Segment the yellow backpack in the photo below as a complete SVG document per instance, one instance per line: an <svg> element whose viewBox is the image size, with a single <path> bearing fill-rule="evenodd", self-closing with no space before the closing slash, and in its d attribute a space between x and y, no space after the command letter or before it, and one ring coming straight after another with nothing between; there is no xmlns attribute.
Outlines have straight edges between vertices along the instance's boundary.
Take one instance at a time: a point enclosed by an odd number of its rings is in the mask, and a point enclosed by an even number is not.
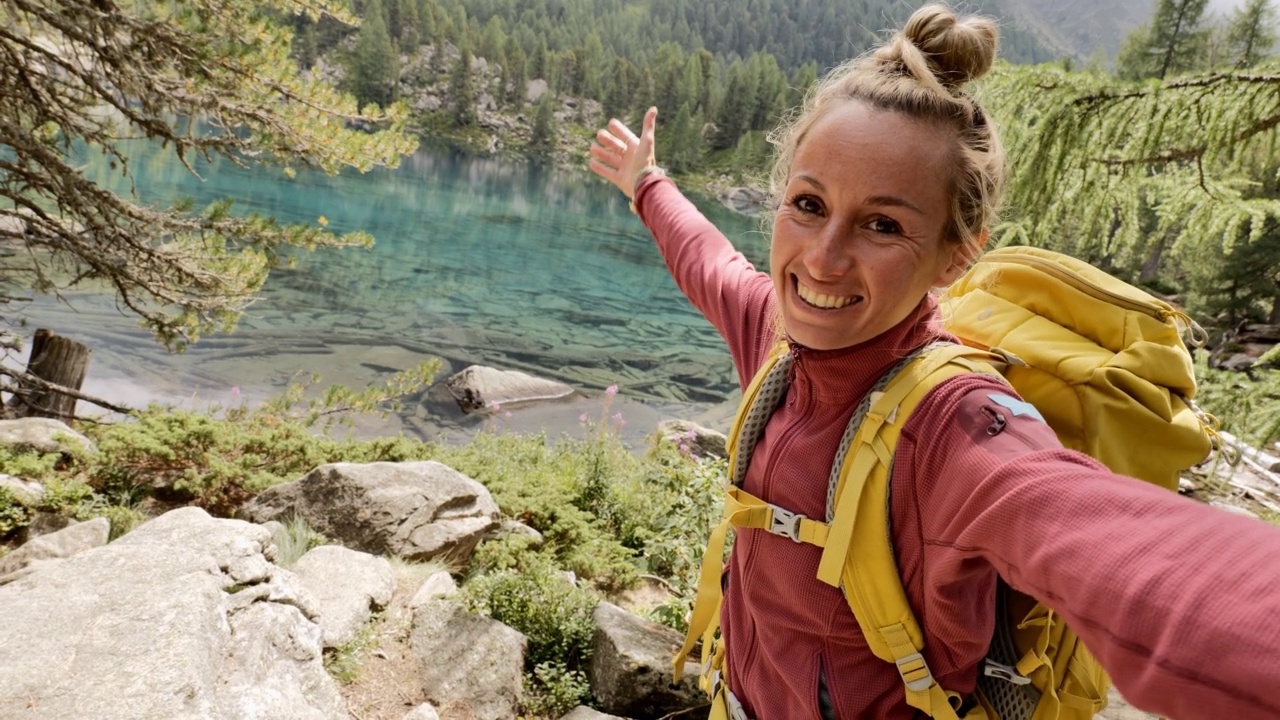
<svg viewBox="0 0 1280 720"><path fill-rule="evenodd" d="M674 660L677 679L691 650L702 641L703 687L713 699L711 718L735 716L721 675L724 653L717 640L721 596L720 571L729 528L757 528L824 548L817 578L843 590L863 633L876 656L899 667L909 705L942 720L964 720L1089 720L1105 706L1110 680L1099 664L1053 610L1000 584L995 632L973 703L937 685L922 655L924 635L909 606L895 563L887 512L888 478L898 435L916 406L940 381L968 372L1001 376L1043 415L1065 446L1086 452L1114 470L1176 491L1179 471L1201 461L1209 453L1215 422L1191 403L1196 388L1191 359L1180 334L1199 327L1166 303L1073 258L1037 248L1019 247L991 251L949 290L944 303L947 329L966 343L932 345L908 357L878 381L858 407L837 453L827 522L801 516L751 496L740 488L755 441L785 391L790 359L785 343L780 343L746 389L729 439L730 463L723 520L713 532L703 559L698 595L685 644Z"/></svg>

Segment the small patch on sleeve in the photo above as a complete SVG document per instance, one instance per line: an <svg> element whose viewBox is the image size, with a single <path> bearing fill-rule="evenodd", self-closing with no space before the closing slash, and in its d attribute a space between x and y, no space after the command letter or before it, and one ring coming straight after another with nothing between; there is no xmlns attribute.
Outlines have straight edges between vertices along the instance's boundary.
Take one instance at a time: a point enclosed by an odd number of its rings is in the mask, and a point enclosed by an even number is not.
<svg viewBox="0 0 1280 720"><path fill-rule="evenodd" d="M1008 409L1014 417L1023 416L1028 416L1045 423L1044 416L1031 404L1008 395L997 393L987 394L987 398L998 405Z"/></svg>

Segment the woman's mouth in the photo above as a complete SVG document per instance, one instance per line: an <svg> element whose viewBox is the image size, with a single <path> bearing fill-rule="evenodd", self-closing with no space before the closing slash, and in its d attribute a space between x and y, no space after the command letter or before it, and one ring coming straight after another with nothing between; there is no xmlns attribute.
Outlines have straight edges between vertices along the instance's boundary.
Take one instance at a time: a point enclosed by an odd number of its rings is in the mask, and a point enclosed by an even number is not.
<svg viewBox="0 0 1280 720"><path fill-rule="evenodd" d="M860 296L839 296L816 292L796 280L796 287L797 294L806 304L819 309L839 309L863 300Z"/></svg>

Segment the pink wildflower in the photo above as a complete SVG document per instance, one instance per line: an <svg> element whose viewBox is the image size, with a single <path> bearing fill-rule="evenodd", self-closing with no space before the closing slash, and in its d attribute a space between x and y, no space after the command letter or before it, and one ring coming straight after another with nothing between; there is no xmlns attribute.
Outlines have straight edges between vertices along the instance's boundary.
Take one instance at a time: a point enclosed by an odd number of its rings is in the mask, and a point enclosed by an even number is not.
<svg viewBox="0 0 1280 720"><path fill-rule="evenodd" d="M613 414L612 418L618 425L622 425L626 423L621 412Z"/></svg>
<svg viewBox="0 0 1280 720"><path fill-rule="evenodd" d="M587 413L583 412L578 418L580 423L584 423L587 421L588 417Z"/></svg>
<svg viewBox="0 0 1280 720"><path fill-rule="evenodd" d="M611 397L615 396L619 389L617 384L612 384L606 388L605 392L606 396Z"/></svg>

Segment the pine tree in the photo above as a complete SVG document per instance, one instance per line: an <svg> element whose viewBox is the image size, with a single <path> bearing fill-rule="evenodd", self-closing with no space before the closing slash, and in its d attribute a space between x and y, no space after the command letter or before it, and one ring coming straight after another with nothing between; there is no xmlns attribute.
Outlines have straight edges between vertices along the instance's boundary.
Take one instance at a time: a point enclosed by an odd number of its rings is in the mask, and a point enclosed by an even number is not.
<svg viewBox="0 0 1280 720"><path fill-rule="evenodd" d="M525 105L528 82L527 61L524 51L514 37L509 37L507 41L506 55L508 59L508 65L504 77L506 89L505 101L511 109L518 111Z"/></svg>
<svg viewBox="0 0 1280 720"><path fill-rule="evenodd" d="M751 80L747 66L740 62L736 62L730 72L730 79L724 99L721 103L715 121L717 130L711 142L712 149L722 150L735 147L742 135L748 128L756 106L755 87Z"/></svg>
<svg viewBox="0 0 1280 720"><path fill-rule="evenodd" d="M536 79L540 78L545 80L548 74L549 65L549 61L548 57L549 53L545 38L540 38L533 54L530 59L528 71L530 77Z"/></svg>
<svg viewBox="0 0 1280 720"><path fill-rule="evenodd" d="M557 144L556 139L557 131L554 113L556 102L551 92L546 92L538 99L529 147L532 155L543 157L549 157L555 152Z"/></svg>
<svg viewBox="0 0 1280 720"><path fill-rule="evenodd" d="M505 66L506 56L507 36L503 29L502 19L495 15L486 22L482 30L479 54L489 62Z"/></svg>
<svg viewBox="0 0 1280 720"><path fill-rule="evenodd" d="M365 11L352 60L352 91L362 103L375 103L381 106L389 104L394 98L394 91L398 74L398 65L395 51L385 24L381 0L369 0L365 4Z"/></svg>
<svg viewBox="0 0 1280 720"><path fill-rule="evenodd" d="M1202 27L1208 0L1159 0L1154 18L1149 25L1144 25L1127 36L1117 58L1117 68L1120 75L1128 79L1156 78L1162 80L1169 76L1196 70L1201 64L1208 34Z"/></svg>
<svg viewBox="0 0 1280 720"><path fill-rule="evenodd" d="M1277 41L1275 29L1275 8L1272 0L1247 0L1245 4L1234 11L1226 29L1225 38L1231 57L1231 61L1236 67L1247 68L1255 65L1270 55Z"/></svg>
<svg viewBox="0 0 1280 720"><path fill-rule="evenodd" d="M404 132L405 108L394 105L375 115L361 116L355 102L318 81L302 77L289 57L289 17L301 10L309 20L351 26L357 21L340 5L317 0L187 0L178 7L162 3L72 2L24 2L0 0L0 98L0 138L4 168L0 173L0 240L21 250L0 255L0 276L5 279L0 315L11 303L62 291L72 282L100 283L114 291L118 307L135 316L163 344L178 349L205 333L230 330L245 307L256 298L271 268L298 249L368 244L365 233L336 237L314 222L288 226L266 217L231 212L229 200L193 210L180 203L169 207L143 202L129 189L133 174L128 162L131 142L144 137L185 162L202 155L254 168L269 168L271 161L333 173L345 167L393 166L416 145ZM108 182L95 182L68 155L74 146L90 146L111 160ZM0 317L0 343L10 344L10 318ZM220 122L199 126L182 118L213 117ZM344 129L350 121L372 131ZM59 72L36 72L33 68L57 68Z"/></svg>
<svg viewBox="0 0 1280 720"><path fill-rule="evenodd" d="M689 101L681 104L674 119L670 124L668 132L667 151L667 163L670 169L676 172L685 172L694 168L699 160L701 141L699 130L701 122L694 119Z"/></svg>
<svg viewBox="0 0 1280 720"><path fill-rule="evenodd" d="M459 49L460 54L450 78L450 103L453 109L456 124L461 127L466 127L475 124L477 117L475 81L471 66L472 62L472 56L469 45L464 42Z"/></svg>

